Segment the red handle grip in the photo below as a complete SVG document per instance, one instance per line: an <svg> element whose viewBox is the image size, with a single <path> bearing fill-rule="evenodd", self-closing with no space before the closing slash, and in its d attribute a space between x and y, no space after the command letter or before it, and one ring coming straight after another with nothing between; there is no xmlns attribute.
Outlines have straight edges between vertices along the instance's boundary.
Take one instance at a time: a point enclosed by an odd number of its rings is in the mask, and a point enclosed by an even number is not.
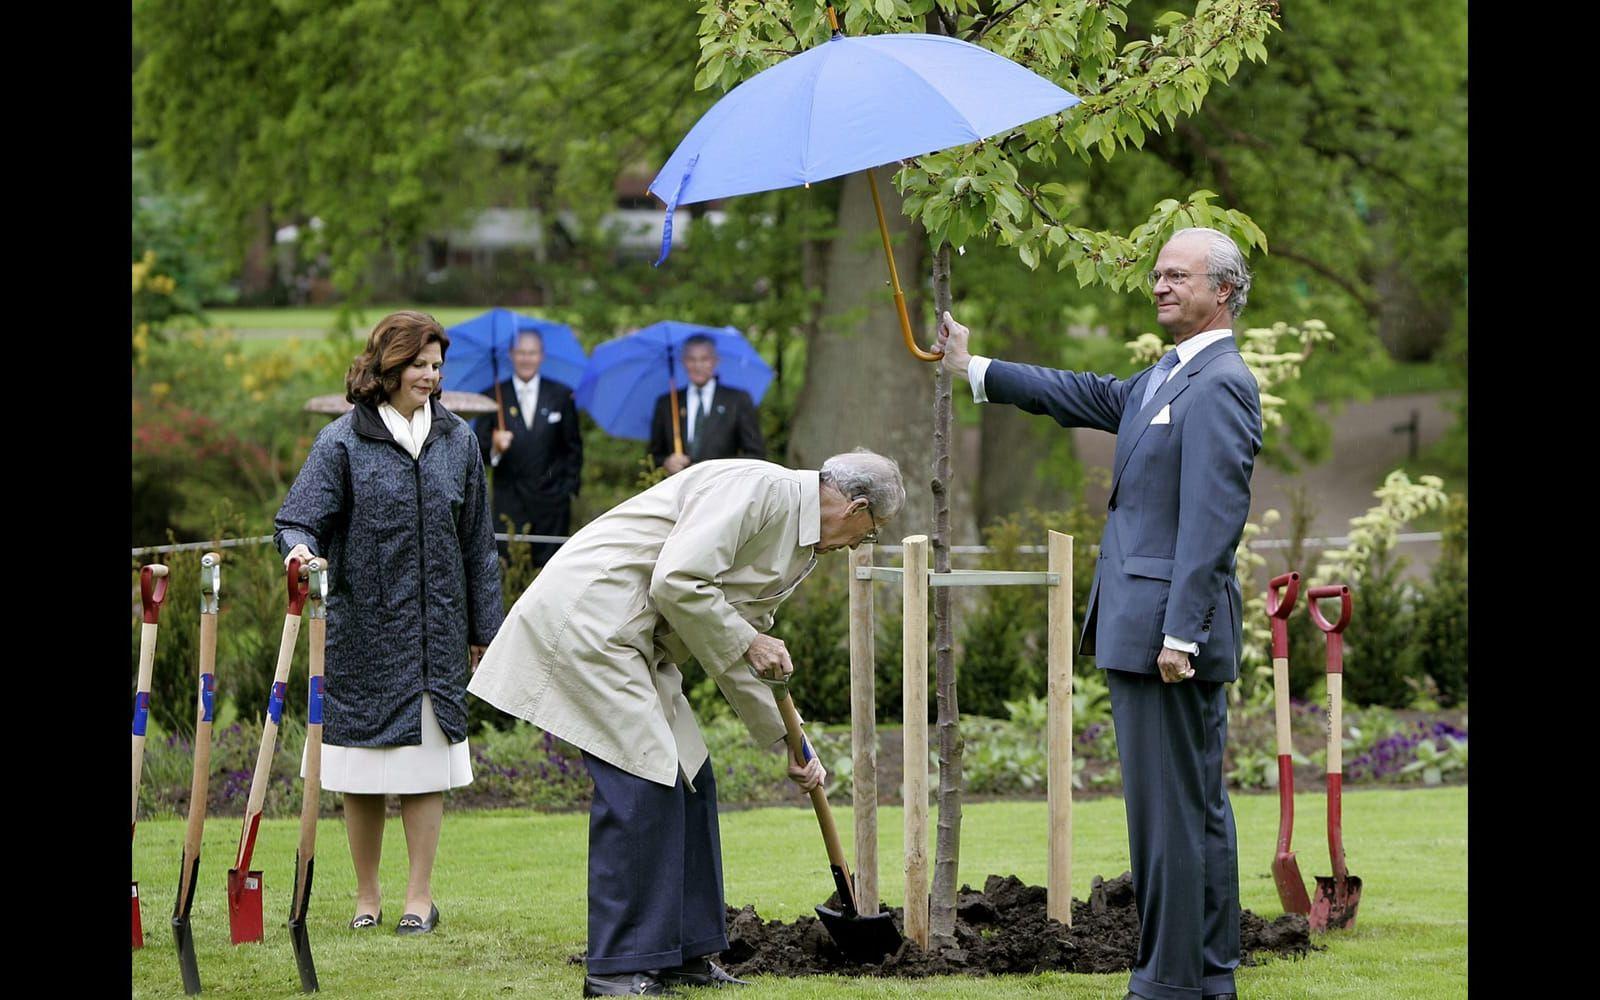
<svg viewBox="0 0 1600 1000"><path fill-rule="evenodd" d="M149 564L141 567L141 595L143 610L143 622L149 624L158 624L160 609L166 595L170 577L168 567L163 564Z"/></svg>
<svg viewBox="0 0 1600 1000"><path fill-rule="evenodd" d="M1326 633L1335 634L1341 633L1350 621L1352 610L1352 598L1350 588L1342 584L1310 588L1308 596L1308 605L1311 616L1319 628ZM1317 601L1330 598L1339 598L1341 602L1341 611L1337 622L1331 625L1320 611Z"/></svg>
<svg viewBox="0 0 1600 1000"><path fill-rule="evenodd" d="M302 614L303 607L309 592L309 579L304 567L298 558L291 558L286 569L286 581L288 593L288 615L298 616Z"/></svg>
<svg viewBox="0 0 1600 1000"><path fill-rule="evenodd" d="M1289 644L1287 620L1298 595L1301 576L1296 570L1270 579L1266 598L1266 607L1271 619L1272 655L1275 659L1288 657ZM1280 601L1278 592L1281 587L1285 593Z"/></svg>

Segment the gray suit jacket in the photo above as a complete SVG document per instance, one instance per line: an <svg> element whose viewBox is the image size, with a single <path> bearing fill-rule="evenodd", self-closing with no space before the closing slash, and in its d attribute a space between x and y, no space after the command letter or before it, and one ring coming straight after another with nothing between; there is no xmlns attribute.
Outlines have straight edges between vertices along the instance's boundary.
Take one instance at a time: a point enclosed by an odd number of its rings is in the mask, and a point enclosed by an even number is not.
<svg viewBox="0 0 1600 1000"><path fill-rule="evenodd" d="M1250 507L1250 476L1263 439L1258 386L1230 337L1207 346L1160 389L1147 407L1139 408L1152 367L1128 379L992 361L983 384L990 402L1010 403L1029 412L1049 415L1062 425L1096 428L1117 434L1107 518L1080 645L1082 655L1095 655L1099 667L1152 674L1165 634L1200 644L1192 661L1197 679L1229 682L1237 678L1242 632L1243 599L1235 573L1235 553ZM1170 422L1152 425L1152 419L1170 405Z"/></svg>

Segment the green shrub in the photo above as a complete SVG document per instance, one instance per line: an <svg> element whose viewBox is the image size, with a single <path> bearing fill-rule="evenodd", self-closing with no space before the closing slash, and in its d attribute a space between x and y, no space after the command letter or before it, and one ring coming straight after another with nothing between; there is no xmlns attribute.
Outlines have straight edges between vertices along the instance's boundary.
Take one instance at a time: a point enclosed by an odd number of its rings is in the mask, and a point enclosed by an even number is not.
<svg viewBox="0 0 1600 1000"><path fill-rule="evenodd" d="M1447 706L1466 704L1468 691L1467 594L1467 502L1458 496L1446 510L1441 555L1434 567L1429 585L1424 589L1416 610L1415 642L1417 647L1417 671L1432 679L1438 690L1440 703Z"/></svg>

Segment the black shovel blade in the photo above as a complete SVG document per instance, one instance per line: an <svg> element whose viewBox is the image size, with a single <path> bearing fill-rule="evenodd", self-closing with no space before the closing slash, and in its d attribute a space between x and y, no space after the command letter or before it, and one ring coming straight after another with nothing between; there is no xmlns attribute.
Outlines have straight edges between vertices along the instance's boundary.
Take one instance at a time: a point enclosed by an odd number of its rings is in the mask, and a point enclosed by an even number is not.
<svg viewBox="0 0 1600 1000"><path fill-rule="evenodd" d="M893 914L888 912L867 916L833 910L819 905L815 909L825 928L842 953L852 961L861 964L878 964L898 950L903 940L893 921Z"/></svg>
<svg viewBox="0 0 1600 1000"><path fill-rule="evenodd" d="M171 923L180 963L181 975L185 994L192 996L199 994L202 990L194 947L190 916L195 888L198 878L199 859L197 855L190 865L187 893L183 891L183 872L180 872L179 895L176 900Z"/></svg>
<svg viewBox="0 0 1600 1000"><path fill-rule="evenodd" d="M305 862L305 886L300 886L298 875L299 867L297 855L297 882L291 897L294 903L288 922L291 943L298 969L302 993L313 993L320 989L309 940L307 920L315 859Z"/></svg>

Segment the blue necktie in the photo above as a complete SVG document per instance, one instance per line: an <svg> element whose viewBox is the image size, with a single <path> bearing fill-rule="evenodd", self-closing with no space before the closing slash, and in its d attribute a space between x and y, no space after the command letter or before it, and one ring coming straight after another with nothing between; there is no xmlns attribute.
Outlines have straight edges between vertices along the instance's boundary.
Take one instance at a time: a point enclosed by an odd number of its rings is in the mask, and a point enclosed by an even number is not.
<svg viewBox="0 0 1600 1000"><path fill-rule="evenodd" d="M1170 350L1160 359L1151 375L1147 381L1141 406L1141 410L1148 405L1167 380L1168 376L1178 363L1178 354L1175 348Z"/></svg>

